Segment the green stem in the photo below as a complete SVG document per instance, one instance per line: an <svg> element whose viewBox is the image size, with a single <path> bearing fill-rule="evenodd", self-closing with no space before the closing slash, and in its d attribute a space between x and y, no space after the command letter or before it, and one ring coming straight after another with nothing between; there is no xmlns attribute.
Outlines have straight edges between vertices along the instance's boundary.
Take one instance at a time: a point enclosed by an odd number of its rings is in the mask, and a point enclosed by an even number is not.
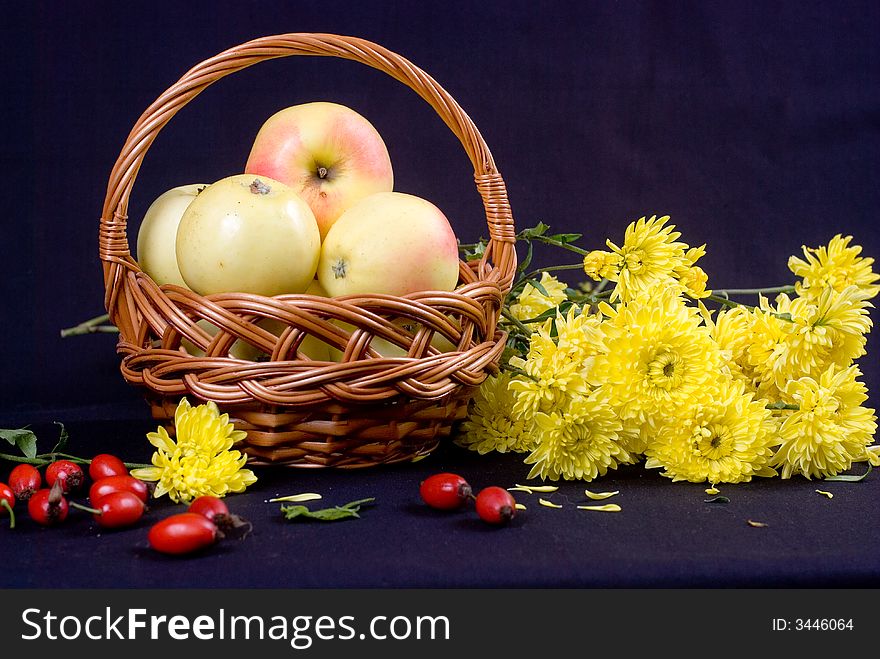
<svg viewBox="0 0 880 659"><path fill-rule="evenodd" d="M82 322L75 326L67 328L61 330L60 334L62 338L78 335L97 333L118 333L118 328L113 325L105 324L109 322L109 314L104 314Z"/></svg>
<svg viewBox="0 0 880 659"><path fill-rule="evenodd" d="M714 301L729 307L733 307L744 306L744 305L721 296L713 294L705 298Z"/></svg>
<svg viewBox="0 0 880 659"><path fill-rule="evenodd" d="M500 365L501 370L506 370L515 374L529 379L537 382L537 378L536 378L525 371L517 367L513 366L508 363Z"/></svg>
<svg viewBox="0 0 880 659"><path fill-rule="evenodd" d="M510 293L511 296L518 296L530 280L535 278L543 272L567 270L583 270L583 264L570 264L568 265L547 266L549 267L534 270L528 273L519 275L516 282L512 287Z"/></svg>
<svg viewBox="0 0 880 659"><path fill-rule="evenodd" d="M15 529L15 515L14 511L12 507L6 499L2 499L0 502L0 507L5 508L9 514L10 520L9 529Z"/></svg>
<svg viewBox="0 0 880 659"><path fill-rule="evenodd" d="M29 458L22 456L18 456L2 453L0 453L0 460L7 460L7 461L31 464L38 467L47 465L51 461L40 459L38 456L34 458Z"/></svg>
<svg viewBox="0 0 880 659"><path fill-rule="evenodd" d="M781 286L763 288L741 289L715 289L713 293L721 295L745 295L779 293L791 293L795 292L795 287L791 285L785 285Z"/></svg>
<svg viewBox="0 0 880 659"><path fill-rule="evenodd" d="M550 271L571 270L583 270L583 264L569 264L567 265L562 265L550 266L532 271L524 276L525 279L530 279L540 274L545 271L550 272Z"/></svg>
<svg viewBox="0 0 880 659"><path fill-rule="evenodd" d="M31 458L2 453L0 453L0 460L5 460L38 466L44 466L59 458L62 458L78 464L87 465L91 464L91 460L65 453L59 452L52 452L37 455ZM150 467L154 465L150 464L127 462L123 462L124 466L129 469Z"/></svg>
<svg viewBox="0 0 880 659"><path fill-rule="evenodd" d="M510 322L519 329L527 337L532 336L532 331L527 327L508 310L506 308L502 308L501 312L502 316Z"/></svg>
<svg viewBox="0 0 880 659"><path fill-rule="evenodd" d="M94 514L101 514L102 511L98 509L83 505L73 501L69 502L69 506L75 508Z"/></svg>
<svg viewBox="0 0 880 659"><path fill-rule="evenodd" d="M595 290L591 291L591 295L595 296L602 292L610 281L606 278L603 278L596 287Z"/></svg>
<svg viewBox="0 0 880 659"><path fill-rule="evenodd" d="M549 239L542 236L537 236L530 239L535 241L569 250L582 256L588 255L589 251L578 247L572 244Z"/></svg>

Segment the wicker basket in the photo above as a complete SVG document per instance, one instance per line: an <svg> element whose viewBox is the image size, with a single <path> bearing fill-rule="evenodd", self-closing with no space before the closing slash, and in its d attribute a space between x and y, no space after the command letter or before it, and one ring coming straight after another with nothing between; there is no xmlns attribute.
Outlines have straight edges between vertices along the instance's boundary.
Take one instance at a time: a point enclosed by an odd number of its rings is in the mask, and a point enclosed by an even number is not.
<svg viewBox="0 0 880 659"><path fill-rule="evenodd" d="M99 246L105 285L105 307L120 332L121 371L126 381L143 388L154 417L170 428L177 402L185 395L193 402L212 400L248 435L242 447L252 464L306 467L359 467L410 460L430 452L464 414L476 387L497 368L506 337L497 327L501 306L516 271L514 224L504 184L486 144L466 113L430 76L399 55L363 39L323 34L287 34L256 39L225 51L192 68L149 107L133 127L111 172L100 223ZM175 113L213 82L262 61L292 55L335 56L371 66L407 85L426 101L459 139L473 165L477 189L484 203L490 239L485 255L478 261L460 264L459 282L455 292L426 292L397 297L384 295L325 298L302 294L271 297L234 293L203 296L173 285L158 286L131 256L126 231L128 201L136 175L152 142ZM312 361L298 349L307 335L323 341L344 354L338 362ZM230 356L230 347L241 339L269 356L266 361L246 361ZM370 346L376 336L400 346L403 357L383 357ZM441 335L457 348L440 352L431 342ZM264 318L283 325L280 335L262 329ZM204 319L220 329L213 337L196 323ZM180 346L183 340L199 348L190 352Z"/></svg>

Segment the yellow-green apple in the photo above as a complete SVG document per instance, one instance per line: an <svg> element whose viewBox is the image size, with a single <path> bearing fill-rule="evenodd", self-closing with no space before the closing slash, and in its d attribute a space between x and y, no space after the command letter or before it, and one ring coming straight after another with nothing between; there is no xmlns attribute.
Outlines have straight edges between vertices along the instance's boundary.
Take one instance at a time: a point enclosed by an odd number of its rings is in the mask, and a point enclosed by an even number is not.
<svg viewBox="0 0 880 659"><path fill-rule="evenodd" d="M331 349L329 345L309 334L304 337L299 347L299 352L313 361L333 361L330 353ZM263 361L269 359L271 355L247 342L237 339L229 349L229 356L239 359L250 361ZM289 325L274 318L263 318L256 322L257 326L279 337ZM303 293L323 297L327 297L326 293L317 280L313 280ZM196 324L212 337L218 333L218 328L207 320L198 320ZM204 352L187 339L183 339L181 343L188 353L197 356L203 356Z"/></svg>
<svg viewBox="0 0 880 659"><path fill-rule="evenodd" d="M370 194L393 190L393 174L390 158L384 141L373 125L363 116L346 106L324 102L314 102L289 107L274 114L262 125L255 139L245 167L245 173L269 177L291 186L307 201L315 216L323 238L339 216L358 200Z"/></svg>
<svg viewBox="0 0 880 659"><path fill-rule="evenodd" d="M207 184L191 184L176 187L164 192L152 202L146 212L139 228L137 240L137 258L141 269L159 285L170 284L186 287L177 263L175 246L177 230L182 216L185 210Z"/></svg>
<svg viewBox="0 0 880 659"><path fill-rule="evenodd" d="M371 339L370 347L383 357L403 357L407 356L407 350L388 340L378 336ZM456 350L456 346L443 335L435 332L431 340L431 346L440 352L450 352ZM402 319L398 319L393 323L413 336L420 328L419 323ZM331 347L329 351L330 358L334 361L341 361L344 351ZM333 321L340 327L349 332L353 332L355 328L351 324L340 321Z"/></svg>
<svg viewBox="0 0 880 659"><path fill-rule="evenodd" d="M239 339L233 343L229 349L229 356L239 359L250 361L256 361L266 354L252 345ZM185 338L181 340L181 344L189 354L196 356L204 356L204 352L189 340ZM216 336L219 330L215 325L206 320L202 319L197 321L197 325L204 331L211 336Z"/></svg>
<svg viewBox="0 0 880 659"><path fill-rule="evenodd" d="M176 235L176 257L183 279L192 290L202 295L227 292L241 292L267 296L304 292L314 278L320 251L320 234L312 211L293 189L282 183L266 177L238 174L220 180L205 188L184 211Z"/></svg>
<svg viewBox="0 0 880 659"><path fill-rule="evenodd" d="M322 245L317 275L322 286L332 297L363 294L405 295L410 293L430 290L453 291L457 283L459 271L458 245L454 231L442 211L429 201L417 196L396 192L382 192L365 197L343 213L327 234Z"/></svg>

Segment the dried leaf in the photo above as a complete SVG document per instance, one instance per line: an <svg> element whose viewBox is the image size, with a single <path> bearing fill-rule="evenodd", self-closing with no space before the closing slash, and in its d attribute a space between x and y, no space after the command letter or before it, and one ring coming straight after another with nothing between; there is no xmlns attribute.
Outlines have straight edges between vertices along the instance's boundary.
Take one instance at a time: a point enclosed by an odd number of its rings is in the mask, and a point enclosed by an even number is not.
<svg viewBox="0 0 880 659"><path fill-rule="evenodd" d="M522 486L515 486L517 487L513 487L507 488L508 491L523 492L530 494L534 491L530 488Z"/></svg>
<svg viewBox="0 0 880 659"><path fill-rule="evenodd" d="M580 505L576 507L581 510L586 510L602 512L619 512L623 509L617 504L607 504L603 505Z"/></svg>
<svg viewBox="0 0 880 659"><path fill-rule="evenodd" d="M321 499L322 495L315 493L301 493L303 494L288 495L267 500L271 503L280 502L288 502L297 503Z"/></svg>
<svg viewBox="0 0 880 659"><path fill-rule="evenodd" d="M361 506L372 502L375 498L369 498L348 503L340 506L312 511L305 506L299 505L282 506L281 510L287 520L291 520L301 518L312 519L322 521L334 521L351 518L359 518L358 512Z"/></svg>
<svg viewBox="0 0 880 659"><path fill-rule="evenodd" d="M831 492L817 489L815 492L822 495L828 497L826 498L832 499L834 495Z"/></svg>
<svg viewBox="0 0 880 659"><path fill-rule="evenodd" d="M769 525L765 523L757 521L751 520L747 520L747 524L750 526L757 528L761 528L768 527Z"/></svg>
<svg viewBox="0 0 880 659"><path fill-rule="evenodd" d="M619 491L603 492L593 492L587 489L584 494L589 498L593 500L603 500L619 494Z"/></svg>
<svg viewBox="0 0 880 659"><path fill-rule="evenodd" d="M518 510L526 510L526 506L520 503L516 503L514 507Z"/></svg>
<svg viewBox="0 0 880 659"><path fill-rule="evenodd" d="M865 479L872 470L872 466L870 462L867 465L867 469L865 473L860 475L839 475L829 476L824 479L825 481L838 482L859 482Z"/></svg>
<svg viewBox="0 0 880 659"><path fill-rule="evenodd" d="M53 453L62 451L66 446L69 439L69 435L63 423L56 421L52 422L60 427L59 438L55 446L52 450Z"/></svg>
<svg viewBox="0 0 880 659"><path fill-rule="evenodd" d="M561 508L564 506L557 504L556 504L543 498L539 498L539 504L546 507L555 508Z"/></svg>

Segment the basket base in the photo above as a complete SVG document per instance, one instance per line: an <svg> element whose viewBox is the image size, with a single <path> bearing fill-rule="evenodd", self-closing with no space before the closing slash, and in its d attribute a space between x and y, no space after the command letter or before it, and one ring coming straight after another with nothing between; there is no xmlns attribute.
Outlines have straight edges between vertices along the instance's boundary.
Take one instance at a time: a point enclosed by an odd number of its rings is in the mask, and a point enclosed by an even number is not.
<svg viewBox="0 0 880 659"><path fill-rule="evenodd" d="M222 413L227 413L237 429L245 431L248 436L235 447L247 454L249 465L306 468L330 468L353 469L410 461L431 454L443 438L451 435L454 424L465 417L474 388L467 387L440 400L426 401L413 400L349 407L334 403L306 409L278 408L254 404L219 406ZM179 399L147 397L153 416L174 436L173 418Z"/></svg>

